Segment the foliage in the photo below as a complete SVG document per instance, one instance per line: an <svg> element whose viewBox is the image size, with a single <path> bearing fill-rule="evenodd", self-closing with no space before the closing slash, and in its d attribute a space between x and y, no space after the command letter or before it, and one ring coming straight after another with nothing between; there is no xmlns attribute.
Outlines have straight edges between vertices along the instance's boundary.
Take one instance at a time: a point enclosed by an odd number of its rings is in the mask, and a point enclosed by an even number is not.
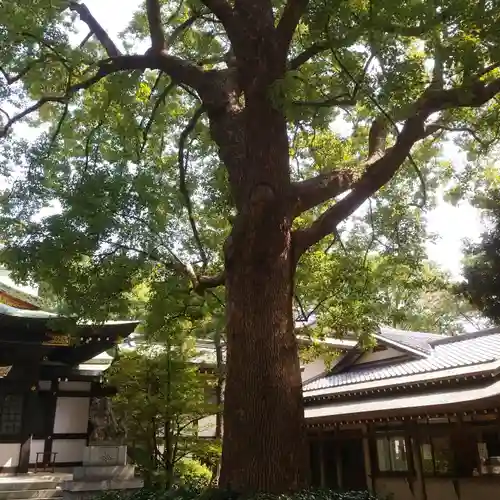
<svg viewBox="0 0 500 500"><path fill-rule="evenodd" d="M207 490L201 493L195 489L176 488L171 490L150 490L144 489L134 493L130 496L130 500L238 500L240 496L232 492L221 490ZM249 496L244 496L245 500L385 500L387 499L372 494L366 491L346 491L340 492L323 489L316 490L307 490L289 494L276 495L268 494L260 494ZM118 492L109 492L98 496L95 500L123 500L123 496Z"/></svg>
<svg viewBox="0 0 500 500"><path fill-rule="evenodd" d="M197 100L165 75L149 71L112 74L72 97L71 107L48 102L30 124L48 123L52 128L31 144L21 136L10 136L2 154L2 168L11 178L3 199L2 238L6 246L2 259L19 279L47 283L72 311L99 319L128 315L131 291L151 274L152 266L176 267L177 258L192 263L199 274L201 259L210 262L209 270L221 270L221 244L231 227L233 206L227 181L204 117L197 122L189 138L189 168L185 179L203 250L198 245L188 216L185 195L179 192L178 134L189 121ZM366 153L369 121L383 110L398 119L399 109L425 88L429 80L427 53L439 53L447 86L458 85L484 61L495 60L495 8L487 16L473 3L456 0L425 7L408 2L395 6L351 2L335 6L312 2L297 29L291 54L316 44L325 45L280 82L280 93L290 123L292 176L298 180L329 168L341 171L340 165L354 166ZM370 215L359 217L390 250L399 250L398 262L407 259L410 267L419 266L425 254L416 259L410 244L426 239L418 206L423 200L421 179L423 175L427 207L432 207L436 188L448 181L464 190L464 182L471 180L470 167L462 173L438 156L449 128L458 127L452 136L476 158L495 137L491 126L498 112L495 100L479 113L465 108L446 111L438 137L416 146L404 171L374 196ZM0 61L6 74L19 76L18 86L2 81L2 103L13 112L31 99L60 91L66 83L64 74L71 68L71 84L84 80L89 63L103 56L103 46L94 38L78 46L63 0L56 2L1 4L2 31ZM187 19L194 19L189 30L180 30L171 49L177 55L207 61L207 70L223 55L226 34L214 33L216 26L189 1L178 8L167 2L162 7L172 33ZM321 255L321 247L301 261L297 282L301 293L318 294L328 280L314 281L319 276L311 264L335 268L346 260L337 244L326 256ZM344 305L324 318L339 330L369 331L375 319L360 313L366 308L365 294L348 294ZM149 36L144 10L139 10L120 41L129 53ZM345 114L340 107L315 105L325 96L352 91L349 75L359 78L353 113ZM32 218L42 209L52 206L56 200L61 212L41 220ZM295 221L297 227L305 227L324 205L304 213ZM484 138L478 144L461 125L470 122ZM326 126L335 118L345 123L341 131ZM350 317L350 325L335 325L340 317ZM458 26L453 35L443 35L454 22ZM435 17L434 9L450 14ZM337 272L337 282L347 273Z"/></svg>
<svg viewBox="0 0 500 500"><path fill-rule="evenodd" d="M186 458L179 461L176 468L176 483L180 485L181 487L196 491L202 491L210 485L212 478L212 473L210 469L199 462L195 460Z"/></svg>
<svg viewBox="0 0 500 500"><path fill-rule="evenodd" d="M478 203L482 209L487 222L487 228L482 235L480 242L469 242L465 245L463 268L463 274L465 281L457 287L457 292L465 298L495 324L500 323L500 192L494 189L483 195Z"/></svg>
<svg viewBox="0 0 500 500"><path fill-rule="evenodd" d="M191 344L192 339L172 329L169 336L163 335L163 345L154 344L149 342L129 352L122 353L111 369L108 381L118 391L113 400L113 407L119 424L124 431L132 458L149 484L171 485L177 470L183 477L189 474L189 464L181 461L192 455L211 460L220 453L217 442L198 437L203 418L220 411L215 405L206 401L206 393L213 381L211 377L200 374L198 367L191 362L196 352ZM199 475L191 468L193 477Z"/></svg>

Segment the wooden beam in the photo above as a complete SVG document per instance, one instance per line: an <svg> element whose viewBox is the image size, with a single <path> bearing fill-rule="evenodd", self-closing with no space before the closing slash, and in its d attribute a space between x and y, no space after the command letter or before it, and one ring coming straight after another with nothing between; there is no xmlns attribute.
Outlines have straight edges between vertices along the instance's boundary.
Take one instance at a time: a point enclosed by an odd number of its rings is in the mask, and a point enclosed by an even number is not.
<svg viewBox="0 0 500 500"><path fill-rule="evenodd" d="M24 376L24 382L29 385L29 389L24 394L24 398L21 433L21 444L18 469L19 473L27 473L29 469L29 463L31 448L31 443L34 431L36 428L36 421L39 416L37 411L38 401L39 365L38 363L34 363L25 367Z"/></svg>
<svg viewBox="0 0 500 500"><path fill-rule="evenodd" d="M19 473L27 473L29 469L29 462L31 450L31 443L36 420L38 418L37 411L37 398L36 385L33 385L33 389L26 393L25 393L22 422L21 441L18 470Z"/></svg>
<svg viewBox="0 0 500 500"><path fill-rule="evenodd" d="M414 464L414 468L416 473L417 485L420 491L420 495L419 495L422 500L427 500L426 479L424 474L423 465L421 445L420 437L420 433L416 423L414 424L412 422L407 439L412 440L412 437L414 443L412 456ZM449 426L454 424L448 424Z"/></svg>
<svg viewBox="0 0 500 500"><path fill-rule="evenodd" d="M363 436L362 440L363 444L363 451L365 470L367 486L370 492L374 494L375 492L374 475L373 466L371 458L369 438L367 425L365 424L363 427Z"/></svg>
<svg viewBox="0 0 500 500"><path fill-rule="evenodd" d="M53 380L51 382L50 395L48 395L46 413L45 429L44 454L44 458L52 453L54 428L56 410L57 402L57 389L58 385L57 381Z"/></svg>

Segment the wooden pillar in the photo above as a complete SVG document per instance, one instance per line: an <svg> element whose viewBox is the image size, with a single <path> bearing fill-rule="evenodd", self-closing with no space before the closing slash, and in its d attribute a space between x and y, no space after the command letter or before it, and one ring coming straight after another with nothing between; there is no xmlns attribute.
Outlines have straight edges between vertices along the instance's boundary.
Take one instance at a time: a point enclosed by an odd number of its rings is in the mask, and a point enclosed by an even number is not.
<svg viewBox="0 0 500 500"><path fill-rule="evenodd" d="M21 441L18 470L19 473L27 473L29 469L30 456L31 450L31 443L33 435L33 430L36 424L37 414L37 385L32 385L29 391L25 393L24 399L22 420Z"/></svg>
<svg viewBox="0 0 500 500"><path fill-rule="evenodd" d="M416 483L416 492L414 493L415 497L421 500L427 500L427 494L422 460L421 443L417 424L411 424L408 429L407 439L411 442L412 461L414 467Z"/></svg>
<svg viewBox="0 0 500 500"><path fill-rule="evenodd" d="M53 444L53 439L55 420L57 401L58 382L54 380L51 383L50 392L46 396L46 406L44 409L45 413L45 432L44 451L44 460L51 459L51 456Z"/></svg>
<svg viewBox="0 0 500 500"><path fill-rule="evenodd" d="M368 490L373 494L375 493L375 489L373 469L371 457L370 444L369 439L368 426L363 424L362 429L363 453L366 478L366 482Z"/></svg>
<svg viewBox="0 0 500 500"><path fill-rule="evenodd" d="M325 489L326 485L326 474L325 467L324 446L324 439L323 434L322 432L321 437L321 438L319 442L319 458L320 480L320 487Z"/></svg>
<svg viewBox="0 0 500 500"><path fill-rule="evenodd" d="M337 439L335 443L335 460L337 480L337 485L339 489L342 489L343 485L342 469L342 450L340 445L341 441Z"/></svg>
<svg viewBox="0 0 500 500"><path fill-rule="evenodd" d="M35 362L24 368L21 385L24 391L24 397L22 419L20 441L20 448L19 463L17 469L17 473L27 473L29 469L30 456L31 450L31 443L38 416L38 394L39 372L39 363Z"/></svg>

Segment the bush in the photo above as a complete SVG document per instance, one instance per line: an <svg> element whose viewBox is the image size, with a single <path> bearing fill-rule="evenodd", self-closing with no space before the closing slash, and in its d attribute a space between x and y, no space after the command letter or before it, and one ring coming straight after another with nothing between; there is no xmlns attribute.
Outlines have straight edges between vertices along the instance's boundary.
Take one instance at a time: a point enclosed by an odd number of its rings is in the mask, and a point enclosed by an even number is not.
<svg viewBox="0 0 500 500"><path fill-rule="evenodd" d="M149 490L143 489L126 498L116 492L110 493L106 493L100 496L95 500L237 500L239 496L234 493L216 489L207 489L201 493L198 489L195 483L190 485L179 485L169 490ZM387 500L380 497L375 496L366 491L346 491L342 492L323 489L312 489L304 491L290 494L275 495L271 494L259 494L248 497L239 497L243 500ZM193 470L196 470L195 464L202 467L199 463L193 460L194 464L187 465L189 467L193 466Z"/></svg>
<svg viewBox="0 0 500 500"><path fill-rule="evenodd" d="M175 481L178 486L185 489L200 492L207 488L210 484L212 473L206 466L195 460L191 459L183 459L176 464L175 471Z"/></svg>

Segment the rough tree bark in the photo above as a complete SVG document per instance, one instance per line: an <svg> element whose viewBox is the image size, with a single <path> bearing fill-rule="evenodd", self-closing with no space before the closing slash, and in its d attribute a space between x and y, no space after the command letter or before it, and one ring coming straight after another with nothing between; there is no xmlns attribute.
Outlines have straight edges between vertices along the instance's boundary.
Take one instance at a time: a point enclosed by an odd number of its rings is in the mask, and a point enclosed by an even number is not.
<svg viewBox="0 0 500 500"><path fill-rule="evenodd" d="M239 490L254 490L279 492L298 489L307 485L308 474L307 447L303 412L300 369L292 315L293 281L295 270L291 229L292 219L286 126L284 115L272 107L263 96L257 97L255 104L245 109L242 119L242 135L245 139L245 155L237 164L230 167L245 194L239 196L241 208L225 250L227 326L227 376L224 403L224 427L222 465L220 481L221 486Z"/></svg>

